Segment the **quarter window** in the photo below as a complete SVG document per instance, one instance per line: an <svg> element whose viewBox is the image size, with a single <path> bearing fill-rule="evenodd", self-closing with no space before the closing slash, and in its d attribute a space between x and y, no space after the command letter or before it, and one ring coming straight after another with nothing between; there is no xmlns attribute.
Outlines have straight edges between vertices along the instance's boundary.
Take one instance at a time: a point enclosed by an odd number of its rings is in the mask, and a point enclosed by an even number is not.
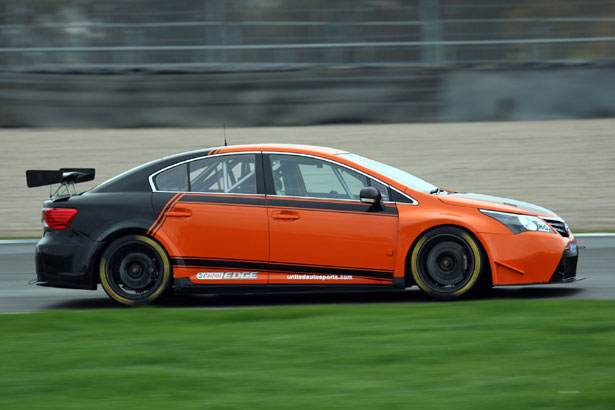
<svg viewBox="0 0 615 410"><path fill-rule="evenodd" d="M312 158L293 155L282 155L273 154L269 155L273 177L274 187L276 195L359 200L360 190L365 186L375 186L381 193L384 201L388 201L388 188L381 184L359 173L333 163Z"/></svg>
<svg viewBox="0 0 615 410"><path fill-rule="evenodd" d="M155 184L158 190L164 191L181 192L188 191L188 177L187 164L182 164L162 172L155 177Z"/></svg>

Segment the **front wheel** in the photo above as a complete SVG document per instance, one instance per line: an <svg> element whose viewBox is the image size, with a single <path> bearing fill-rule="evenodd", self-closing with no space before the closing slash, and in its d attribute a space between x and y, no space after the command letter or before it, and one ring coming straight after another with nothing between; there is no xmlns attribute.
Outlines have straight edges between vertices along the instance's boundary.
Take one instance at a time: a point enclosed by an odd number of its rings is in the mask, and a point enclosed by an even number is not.
<svg viewBox="0 0 615 410"><path fill-rule="evenodd" d="M116 240L106 249L102 256L99 267L99 274L101 283L105 291L113 300L126 305L135 305L151 303L164 294L171 281L171 269L169 259L164 249L159 243L144 235L127 235Z"/></svg>
<svg viewBox="0 0 615 410"><path fill-rule="evenodd" d="M483 271L487 271L487 262L480 244L468 233L460 228L448 226L436 228L425 233L419 237L411 252L411 272L414 280L421 290L437 299L451 300L476 291L483 280Z"/></svg>

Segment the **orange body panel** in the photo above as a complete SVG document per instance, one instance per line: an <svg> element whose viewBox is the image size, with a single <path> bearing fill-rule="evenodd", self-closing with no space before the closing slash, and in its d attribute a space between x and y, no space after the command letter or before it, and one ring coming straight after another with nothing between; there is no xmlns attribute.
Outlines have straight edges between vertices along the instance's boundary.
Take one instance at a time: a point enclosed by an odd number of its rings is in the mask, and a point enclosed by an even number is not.
<svg viewBox="0 0 615 410"><path fill-rule="evenodd" d="M548 282L558 265L564 251L576 239L545 232L526 232L515 235L500 222L479 212L479 208L519 214L519 209L514 206L472 199L432 195L415 191L387 177L339 156L343 151L317 147L290 145L250 145L218 148L211 155L235 152L289 152L315 156L347 165L369 175L414 198L419 204L392 203L385 206L395 208L395 213L386 214L318 209L319 204L343 204L343 201L259 195L252 197L263 202L259 204L222 204L179 199L159 218L161 227L153 235L167 248L171 258L187 260L208 260L207 264L192 266L188 263L174 267L174 277L188 277L197 284L391 284L393 279L405 277L409 268L407 258L413 244L422 233L437 226L450 225L461 227L474 235L482 245L488 258L494 285L501 285ZM245 262L247 267L225 267L228 260ZM315 204L313 208L293 205L306 201ZM274 198L286 201L284 205L269 203ZM246 274L232 278L232 272ZM208 195L190 194L193 198ZM302 271L293 268L301 265Z"/></svg>
<svg viewBox="0 0 615 410"><path fill-rule="evenodd" d="M483 233L477 236L488 250L491 262L493 281L494 285L510 285L548 282L558 265L564 250L570 243L574 241L574 237L565 238L552 234L540 232L528 232L517 235L508 235Z"/></svg>
<svg viewBox="0 0 615 410"><path fill-rule="evenodd" d="M272 207L268 209L270 221L270 260L276 264L290 264L319 266L324 268L328 266L337 269L324 277L314 277L307 274L302 275L282 270L271 270L269 283L278 284L302 283L307 284L335 283L358 284L383 284L392 282L392 276L379 278L374 277L373 272L393 272L395 263L394 254L398 223L396 215L360 212L345 212L322 209L309 209L293 207L293 202L304 202L304 200L287 198L290 204L286 208ZM310 201L325 204L335 203L343 205L341 201ZM361 275L361 270L371 271ZM293 216L292 220L285 216ZM344 268L350 271L343 272Z"/></svg>
<svg viewBox="0 0 615 410"><path fill-rule="evenodd" d="M398 253L404 260L398 256L398 265L405 266L405 258L414 242L420 234L436 226L451 225L462 227L475 235L483 247L489 259L493 285L505 285L539 283L547 283L556 269L564 251L576 239L572 236L565 238L553 233L539 232L526 232L515 235L501 223L479 212L477 208L465 206L456 206L425 196L422 202L423 206L413 206L398 204L400 215L399 247ZM510 206L493 204L488 208L503 211L518 210ZM403 276L405 271L397 268L395 276ZM467 202L479 202L473 200Z"/></svg>
<svg viewBox="0 0 615 410"><path fill-rule="evenodd" d="M224 204L182 199L166 212L172 216L167 216L156 238L164 244L172 259L182 259L188 261L185 266L174 267L174 277L189 277L193 283L214 284L222 284L231 282L235 284L267 284L267 270L241 269L230 269L225 266L229 260L250 261L266 266L269 255L269 246L267 212L263 206L240 204ZM216 195L190 194L191 199L216 199ZM202 275L203 279L196 278L199 273L222 273L222 275ZM207 261L209 266L189 266L200 262L199 260ZM232 276L237 272L242 272L247 274ZM182 213L191 215L182 217Z"/></svg>

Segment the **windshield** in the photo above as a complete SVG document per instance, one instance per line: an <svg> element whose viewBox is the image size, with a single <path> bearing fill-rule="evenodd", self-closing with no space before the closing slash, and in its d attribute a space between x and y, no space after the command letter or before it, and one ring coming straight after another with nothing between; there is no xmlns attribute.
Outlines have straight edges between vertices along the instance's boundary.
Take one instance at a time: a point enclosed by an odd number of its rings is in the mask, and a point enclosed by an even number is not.
<svg viewBox="0 0 615 410"><path fill-rule="evenodd" d="M338 155L368 168L382 175L392 179L410 188L421 192L428 193L438 188L437 187L421 179L402 170L356 154L348 153Z"/></svg>

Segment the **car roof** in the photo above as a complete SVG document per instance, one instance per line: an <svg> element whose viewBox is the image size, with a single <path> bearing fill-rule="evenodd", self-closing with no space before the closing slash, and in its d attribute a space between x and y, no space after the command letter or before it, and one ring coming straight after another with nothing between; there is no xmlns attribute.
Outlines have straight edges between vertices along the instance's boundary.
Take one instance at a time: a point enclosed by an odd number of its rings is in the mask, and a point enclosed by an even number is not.
<svg viewBox="0 0 615 410"><path fill-rule="evenodd" d="M328 147L300 144L278 144L270 143L268 144L251 144L228 146L224 147L224 146L215 148L217 153L229 152L252 151L263 151L288 152L310 154L339 155L340 154L348 153L348 151Z"/></svg>

